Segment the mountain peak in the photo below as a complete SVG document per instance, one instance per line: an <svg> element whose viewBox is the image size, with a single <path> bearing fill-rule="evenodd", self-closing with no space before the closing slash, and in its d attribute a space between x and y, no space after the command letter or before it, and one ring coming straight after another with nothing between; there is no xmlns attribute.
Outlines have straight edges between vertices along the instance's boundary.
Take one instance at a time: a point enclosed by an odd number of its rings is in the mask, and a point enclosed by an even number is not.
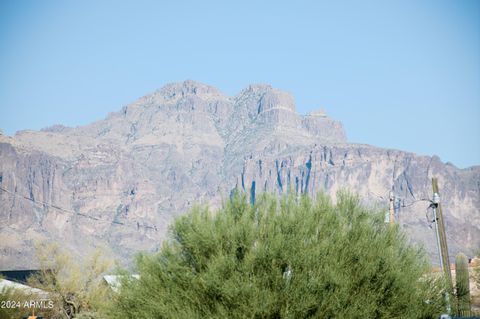
<svg viewBox="0 0 480 319"><path fill-rule="evenodd" d="M208 85L192 80L184 80L186 81L167 84L156 92L154 93L161 95L163 98L176 100L183 97L191 95L195 95L206 99L221 98L225 98L225 95L216 88L212 86Z"/></svg>
<svg viewBox="0 0 480 319"><path fill-rule="evenodd" d="M244 190L253 201L261 192L314 196L320 191L336 196L337 190L348 187L369 201L374 199L371 194L385 194L393 188L398 196L412 202L429 192L428 182L432 176L439 176L445 186L442 190L447 221L454 237L453 252L471 250L480 244L480 222L476 208L480 206L478 182L480 171L478 167L460 171L453 166L442 164L439 158L415 155L411 153L348 143L342 124L326 116L324 111L314 111L302 116L295 112L294 97L290 94L263 84L250 85L232 99L215 88L195 81L187 81L169 84L101 120L88 125L71 128L56 126L45 129L41 132L25 131L10 137L0 134L0 185L11 193L0 198L0 224L9 231L0 235L0 260L2 265L10 267L31 266L34 253L31 247L31 240L55 240L79 252L101 245L110 246L120 259L128 260L136 251L154 249L167 236L169 224L175 217L188 210L193 202L218 206L234 190ZM414 207L400 216L399 222L414 239L426 245L430 252L435 253L434 235L425 233L424 215L415 214ZM37 200L42 205L31 205Z"/></svg>
<svg viewBox="0 0 480 319"><path fill-rule="evenodd" d="M258 113L265 112L274 109L282 109L291 111L295 113L295 104L294 97L290 93L276 89L273 89L266 92L262 97L260 101L259 106Z"/></svg>

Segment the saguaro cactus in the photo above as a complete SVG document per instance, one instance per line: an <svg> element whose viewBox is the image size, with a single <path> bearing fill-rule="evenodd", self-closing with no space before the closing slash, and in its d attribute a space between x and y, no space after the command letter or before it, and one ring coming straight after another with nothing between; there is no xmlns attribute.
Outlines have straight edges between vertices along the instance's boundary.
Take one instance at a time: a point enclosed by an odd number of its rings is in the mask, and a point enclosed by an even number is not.
<svg viewBox="0 0 480 319"><path fill-rule="evenodd" d="M457 308L457 312L459 316L467 316L471 314L470 295L469 283L468 260L466 256L462 253L459 253L456 257L455 263L456 267L455 274L456 272L456 288Z"/></svg>

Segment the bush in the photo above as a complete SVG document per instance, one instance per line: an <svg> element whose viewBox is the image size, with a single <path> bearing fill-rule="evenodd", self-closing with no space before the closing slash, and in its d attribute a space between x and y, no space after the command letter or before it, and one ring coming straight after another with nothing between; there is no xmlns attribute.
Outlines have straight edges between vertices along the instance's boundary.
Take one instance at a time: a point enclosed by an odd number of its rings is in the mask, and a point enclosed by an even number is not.
<svg viewBox="0 0 480 319"><path fill-rule="evenodd" d="M41 271L37 274L30 277L28 281L30 286L42 289L48 293L49 299L53 301L52 315L47 318L105 318L104 312L108 311L111 290L103 280L103 276L112 266L111 260L105 256L103 251L99 249L93 252L81 262L73 258L70 253L60 248L57 244L42 243L36 245L36 251L40 266Z"/></svg>
<svg viewBox="0 0 480 319"><path fill-rule="evenodd" d="M116 314L129 318L430 318L440 313L443 306L437 281L425 275L429 266L423 251L408 245L404 236L397 226L384 225L383 213L370 210L360 205L357 197L339 192L337 204L333 204L327 196L320 195L313 201L306 197L298 199L290 197L279 200L271 196L262 196L251 206L245 196L236 194L220 211L212 212L207 208L196 207L173 224L171 242L165 243L157 255L140 254L136 262L139 279L125 275L116 303Z"/></svg>
<svg viewBox="0 0 480 319"><path fill-rule="evenodd" d="M29 296L26 295L12 288L7 288L5 287L0 289L0 319L6 319L17 318L22 311L21 307L11 307L8 303L12 302L12 301L16 302L20 302L22 305L24 301L29 300ZM0 276L0 280L2 279Z"/></svg>
<svg viewBox="0 0 480 319"><path fill-rule="evenodd" d="M40 309L36 308L31 308L30 303L33 301L45 300L45 296L41 293L40 294L33 291L5 286L0 289L0 319L16 319L26 317L32 314L32 311L35 310L35 313L47 318L51 318L52 314L51 309L47 308ZM1 281L4 278L0 278Z"/></svg>

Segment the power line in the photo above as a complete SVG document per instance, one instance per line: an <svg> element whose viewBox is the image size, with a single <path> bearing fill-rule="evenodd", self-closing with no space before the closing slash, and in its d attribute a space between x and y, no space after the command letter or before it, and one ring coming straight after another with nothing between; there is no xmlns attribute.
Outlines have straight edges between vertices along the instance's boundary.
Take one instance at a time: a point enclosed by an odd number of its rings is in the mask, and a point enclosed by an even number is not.
<svg viewBox="0 0 480 319"><path fill-rule="evenodd" d="M109 220L103 219L78 212L73 211L59 206L34 199L8 190L0 186L0 190L13 196L21 198L29 201L35 204L44 206L52 208L62 212L78 216L97 221L106 222L117 225L128 227L151 229L157 231L157 228L154 224L153 226L149 225L141 224L137 221L135 224L129 223L129 224L113 220Z"/></svg>
<svg viewBox="0 0 480 319"><path fill-rule="evenodd" d="M425 201L423 202L430 202L431 204L431 200L429 199L421 198L423 199L419 199L409 203L406 206L405 203L402 203L401 208L407 208L414 205L415 204L419 202Z"/></svg>

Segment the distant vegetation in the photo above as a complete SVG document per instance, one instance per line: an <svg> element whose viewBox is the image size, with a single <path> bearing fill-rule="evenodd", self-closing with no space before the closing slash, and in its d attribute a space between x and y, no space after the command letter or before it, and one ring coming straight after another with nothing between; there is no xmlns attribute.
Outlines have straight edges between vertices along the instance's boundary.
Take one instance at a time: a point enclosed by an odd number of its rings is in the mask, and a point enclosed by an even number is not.
<svg viewBox="0 0 480 319"><path fill-rule="evenodd" d="M403 234L397 226L384 225L383 213L369 210L359 204L358 197L339 192L336 205L326 196L320 195L315 199L290 197L279 200L270 196L262 196L252 206L245 196L237 194L217 212L198 207L176 220L172 228L172 236L157 255L138 255L135 272L140 275L139 280L125 273L113 312L116 317L133 318L353 318L437 318L444 308L441 287L436 279L428 275L429 265L423 251L408 244Z"/></svg>

